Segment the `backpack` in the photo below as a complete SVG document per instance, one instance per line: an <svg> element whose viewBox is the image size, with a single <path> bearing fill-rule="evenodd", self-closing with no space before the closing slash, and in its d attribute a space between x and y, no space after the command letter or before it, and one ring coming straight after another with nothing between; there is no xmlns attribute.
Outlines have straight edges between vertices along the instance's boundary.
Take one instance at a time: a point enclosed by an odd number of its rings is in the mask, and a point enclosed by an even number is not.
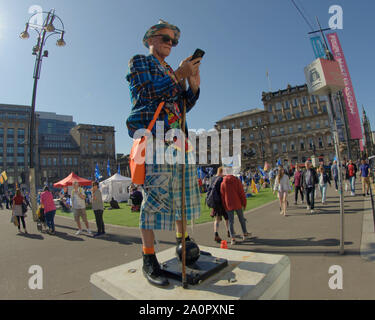
<svg viewBox="0 0 375 320"><path fill-rule="evenodd" d="M223 180L223 179L224 178L220 177L216 179L215 179L211 185L209 186L206 199L206 203L209 208L215 208L221 205L221 196L219 191L217 187Z"/></svg>

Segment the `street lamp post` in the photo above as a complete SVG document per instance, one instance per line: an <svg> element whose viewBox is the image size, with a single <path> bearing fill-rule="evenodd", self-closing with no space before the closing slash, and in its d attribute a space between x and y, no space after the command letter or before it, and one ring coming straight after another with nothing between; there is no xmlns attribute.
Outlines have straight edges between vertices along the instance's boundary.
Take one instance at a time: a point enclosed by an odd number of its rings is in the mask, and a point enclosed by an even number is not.
<svg viewBox="0 0 375 320"><path fill-rule="evenodd" d="M261 145L262 157L263 165L265 161L264 141L263 143L263 133L262 131L267 127L265 126L257 126L252 129L254 130L258 130L259 136L261 140Z"/></svg>
<svg viewBox="0 0 375 320"><path fill-rule="evenodd" d="M65 46L64 35L64 25L61 19L55 14L55 10L53 9L48 12L42 12L42 14L46 14L47 16L44 20L42 25L30 23L31 20L37 13L30 17L30 18L26 24L26 28L20 35L20 39L28 39L29 37L28 29L30 28L36 31L38 35L37 38L37 44L33 47L32 54L36 56L33 78L34 80L31 109L29 133L29 172L30 194L34 222L37 218L36 213L37 206L36 197L36 183L35 178L36 174L35 169L34 149L35 147L34 142L36 138L35 135L35 107L37 88L38 80L40 77L40 72L43 58L48 56L48 50L43 51L44 46L48 38L52 35L60 35L60 39L55 44L60 47ZM54 23L57 19L63 28L59 29L55 28Z"/></svg>

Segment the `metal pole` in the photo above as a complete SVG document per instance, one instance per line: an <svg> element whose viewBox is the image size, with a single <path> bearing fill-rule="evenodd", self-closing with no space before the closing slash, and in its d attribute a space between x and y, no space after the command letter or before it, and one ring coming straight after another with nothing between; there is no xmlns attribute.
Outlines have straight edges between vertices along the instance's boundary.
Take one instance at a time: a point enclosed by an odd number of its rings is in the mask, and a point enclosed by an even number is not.
<svg viewBox="0 0 375 320"><path fill-rule="evenodd" d="M342 171L341 164L341 160L339 146L339 138L337 130L336 120L334 119L332 107L332 95L330 92L328 95L328 112L331 124L331 127L334 138L334 143L337 161L338 171L339 195L340 193L340 250L339 252L342 256L344 253L344 200L342 180L342 176L341 171Z"/></svg>
<svg viewBox="0 0 375 320"><path fill-rule="evenodd" d="M183 157L182 162L182 195L181 199L182 227L182 285L185 290L188 286L186 278L186 243L185 239L186 227L187 221L186 223L185 200L185 162L186 158L185 153L186 155L185 145L186 147L185 140L185 130L186 108L186 101L184 98L183 102L182 125L182 142L181 146L182 156Z"/></svg>

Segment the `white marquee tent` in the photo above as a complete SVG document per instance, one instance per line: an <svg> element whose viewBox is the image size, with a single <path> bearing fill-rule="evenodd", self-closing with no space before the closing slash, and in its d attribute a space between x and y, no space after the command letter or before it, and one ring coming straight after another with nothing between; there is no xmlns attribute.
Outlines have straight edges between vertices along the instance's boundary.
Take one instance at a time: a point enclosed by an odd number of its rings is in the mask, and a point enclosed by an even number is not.
<svg viewBox="0 0 375 320"><path fill-rule="evenodd" d="M106 180L99 183L99 187L101 191L103 200L105 202L111 201L112 197L118 202L127 201L129 198L128 188L131 183L131 178L125 177L117 173L111 177Z"/></svg>

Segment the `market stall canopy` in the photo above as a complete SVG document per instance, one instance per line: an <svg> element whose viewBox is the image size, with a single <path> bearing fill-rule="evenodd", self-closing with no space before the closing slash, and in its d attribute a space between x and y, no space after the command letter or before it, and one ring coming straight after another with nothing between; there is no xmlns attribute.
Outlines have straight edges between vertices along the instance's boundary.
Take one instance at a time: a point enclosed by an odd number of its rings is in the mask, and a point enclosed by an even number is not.
<svg viewBox="0 0 375 320"><path fill-rule="evenodd" d="M103 201L108 202L113 198L118 202L127 201L129 198L128 188L131 183L131 178L125 177L117 173L111 177L104 181L100 182L99 187L101 191L102 195Z"/></svg>
<svg viewBox="0 0 375 320"><path fill-rule="evenodd" d="M80 186L90 186L92 185L92 181L80 177L74 173L72 171L72 173L62 180L54 184L53 186L57 188L61 188L69 186L72 186L74 181L76 181L78 182Z"/></svg>

